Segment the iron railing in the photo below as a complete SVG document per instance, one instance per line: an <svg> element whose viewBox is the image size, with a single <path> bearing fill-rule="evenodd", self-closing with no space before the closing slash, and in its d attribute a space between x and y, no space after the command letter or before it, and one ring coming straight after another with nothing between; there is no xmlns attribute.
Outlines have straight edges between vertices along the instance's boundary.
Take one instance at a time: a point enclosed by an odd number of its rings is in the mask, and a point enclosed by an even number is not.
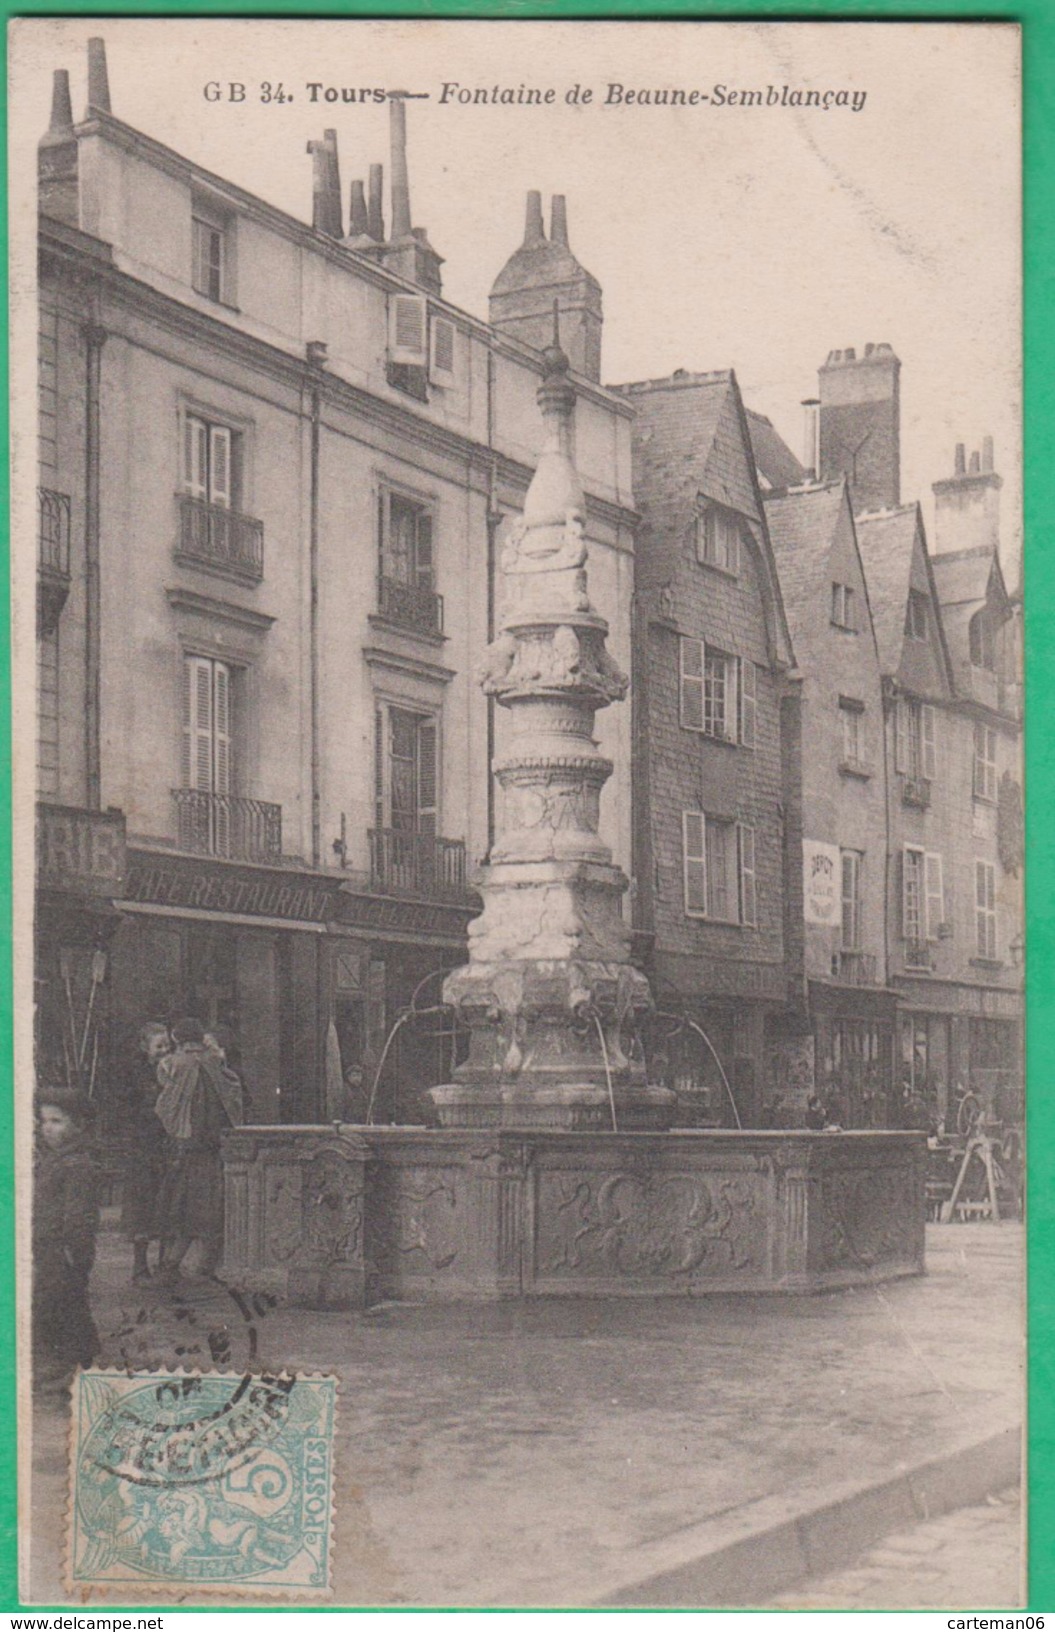
<svg viewBox="0 0 1055 1632"><path fill-rule="evenodd" d="M465 841L391 829L369 830L371 888L383 894L412 895L432 900L464 901L468 893Z"/></svg>
<svg viewBox="0 0 1055 1632"><path fill-rule="evenodd" d="M188 494L178 495L180 511L180 533L177 554L192 561L229 571L253 581L261 581L264 569L264 527L261 521Z"/></svg>
<svg viewBox="0 0 1055 1632"><path fill-rule="evenodd" d="M905 806L920 809L928 809L931 801L931 784L928 778L916 776L905 776L902 786L902 801Z"/></svg>
<svg viewBox="0 0 1055 1632"><path fill-rule="evenodd" d="M381 617L398 626L424 635L439 636L443 631L443 597L427 586L406 582L381 574L378 585L378 610Z"/></svg>
<svg viewBox="0 0 1055 1632"><path fill-rule="evenodd" d="M832 960L834 978L847 985L858 986L872 986L876 984L877 964L876 955L852 950L843 950L834 954Z"/></svg>
<svg viewBox="0 0 1055 1632"><path fill-rule="evenodd" d="M930 947L926 941L914 940L906 940L904 959L906 969L929 971L933 968Z"/></svg>
<svg viewBox="0 0 1055 1632"><path fill-rule="evenodd" d="M38 565L41 570L65 578L69 577L70 565L71 502L69 496L43 487L38 487Z"/></svg>
<svg viewBox="0 0 1055 1632"><path fill-rule="evenodd" d="M180 849L195 853L248 861L275 861L282 856L282 809L280 805L252 799L182 788L171 790L176 813L177 843Z"/></svg>

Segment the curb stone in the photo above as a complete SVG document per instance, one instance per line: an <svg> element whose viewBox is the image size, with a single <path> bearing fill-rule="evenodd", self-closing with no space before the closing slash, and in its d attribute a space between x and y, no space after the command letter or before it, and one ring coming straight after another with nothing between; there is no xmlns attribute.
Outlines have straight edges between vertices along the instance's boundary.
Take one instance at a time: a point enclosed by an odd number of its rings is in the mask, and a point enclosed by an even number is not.
<svg viewBox="0 0 1055 1632"><path fill-rule="evenodd" d="M845 1495L789 1517L785 1503L771 1498L744 1512L741 1523L744 1534L717 1544L705 1521L656 1546L668 1554L665 1563L595 1600L592 1607L760 1606L779 1593L814 1576L844 1568L887 1535L966 1506L975 1505L1021 1479L1023 1463L1022 1429L1016 1424L940 1456L926 1460L867 1486L850 1487Z"/></svg>

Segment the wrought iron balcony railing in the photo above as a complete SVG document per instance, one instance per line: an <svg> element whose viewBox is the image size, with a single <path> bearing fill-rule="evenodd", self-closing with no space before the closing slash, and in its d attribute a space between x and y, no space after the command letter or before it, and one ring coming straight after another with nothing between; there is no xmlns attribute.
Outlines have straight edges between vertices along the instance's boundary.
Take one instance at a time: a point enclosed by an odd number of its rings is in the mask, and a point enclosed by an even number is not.
<svg viewBox="0 0 1055 1632"><path fill-rule="evenodd" d="M38 490L38 566L45 573L68 579L70 570L71 501L67 495L40 486Z"/></svg>
<svg viewBox="0 0 1055 1632"><path fill-rule="evenodd" d="M282 856L282 810L280 805L251 799L188 789L173 789L172 796L176 812L177 842L179 849L195 853L248 861L276 861Z"/></svg>
<svg viewBox="0 0 1055 1632"><path fill-rule="evenodd" d="M917 776L906 776L903 781L902 788L902 802L906 806L923 810L929 808L931 800L931 784L929 779Z"/></svg>
<svg viewBox="0 0 1055 1632"><path fill-rule="evenodd" d="M381 617L402 628L430 636L438 636L443 634L443 598L429 587L403 581L381 574L378 587L378 610Z"/></svg>
<svg viewBox="0 0 1055 1632"><path fill-rule="evenodd" d="M180 513L178 556L234 575L258 583L264 575L264 527L261 521L189 494L179 494L178 498Z"/></svg>
<svg viewBox="0 0 1055 1632"><path fill-rule="evenodd" d="M375 829L369 831L371 888L383 894L411 895L431 900L466 901L468 892L465 843L461 841L390 829Z"/></svg>
<svg viewBox="0 0 1055 1632"><path fill-rule="evenodd" d="M904 961L906 969L929 971L933 968L930 946L926 941L914 940L906 940L905 945Z"/></svg>
<svg viewBox="0 0 1055 1632"><path fill-rule="evenodd" d="M872 986L876 985L877 969L877 961L875 955L857 951L843 950L834 954L832 960L832 977L847 985L858 986Z"/></svg>

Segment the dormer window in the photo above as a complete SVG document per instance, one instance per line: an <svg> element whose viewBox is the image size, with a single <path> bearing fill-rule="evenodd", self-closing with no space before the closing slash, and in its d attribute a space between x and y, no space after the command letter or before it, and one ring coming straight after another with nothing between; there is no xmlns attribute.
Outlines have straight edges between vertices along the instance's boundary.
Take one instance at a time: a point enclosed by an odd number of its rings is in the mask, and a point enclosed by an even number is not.
<svg viewBox="0 0 1055 1632"><path fill-rule="evenodd" d="M992 671L996 670L996 647L994 622L987 610L983 609L972 618L969 627L970 661L972 665Z"/></svg>
<svg viewBox="0 0 1055 1632"><path fill-rule="evenodd" d="M838 627L851 632L857 631L854 589L850 586L833 581L832 592L831 623Z"/></svg>
<svg viewBox="0 0 1055 1632"><path fill-rule="evenodd" d="M196 197L192 203L192 285L196 292L217 303L233 304L233 237L231 217L208 200Z"/></svg>
<svg viewBox="0 0 1055 1632"><path fill-rule="evenodd" d="M696 517L695 532L697 561L735 575L739 572L741 525L739 518L732 512L715 505L709 505Z"/></svg>
<svg viewBox="0 0 1055 1632"><path fill-rule="evenodd" d="M905 635L913 639L922 641L927 639L927 596L919 591L910 590L906 610Z"/></svg>

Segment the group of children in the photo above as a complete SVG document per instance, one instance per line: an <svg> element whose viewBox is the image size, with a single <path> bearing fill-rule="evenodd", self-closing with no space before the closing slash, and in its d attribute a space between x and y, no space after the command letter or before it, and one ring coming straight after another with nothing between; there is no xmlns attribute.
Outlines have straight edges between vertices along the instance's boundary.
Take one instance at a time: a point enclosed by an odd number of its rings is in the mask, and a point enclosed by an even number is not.
<svg viewBox="0 0 1055 1632"><path fill-rule="evenodd" d="M122 1225L133 1246L133 1283L174 1287L181 1278L181 1265L193 1240L200 1241L199 1277L215 1278L223 1243L223 1184L221 1142L223 1131L244 1121L241 1079L227 1063L228 1038L219 1027L207 1034L199 1020L185 1018L169 1029L158 1021L141 1028L138 1058L127 1102L128 1159L123 1178ZM102 1174L94 1143L95 1103L80 1091L48 1088L38 1092L33 1214L33 1341L35 1386L43 1390L64 1386L75 1366L92 1364L100 1342L89 1303L89 1279L94 1261ZM150 1267L149 1248L159 1243L155 1266Z"/></svg>

